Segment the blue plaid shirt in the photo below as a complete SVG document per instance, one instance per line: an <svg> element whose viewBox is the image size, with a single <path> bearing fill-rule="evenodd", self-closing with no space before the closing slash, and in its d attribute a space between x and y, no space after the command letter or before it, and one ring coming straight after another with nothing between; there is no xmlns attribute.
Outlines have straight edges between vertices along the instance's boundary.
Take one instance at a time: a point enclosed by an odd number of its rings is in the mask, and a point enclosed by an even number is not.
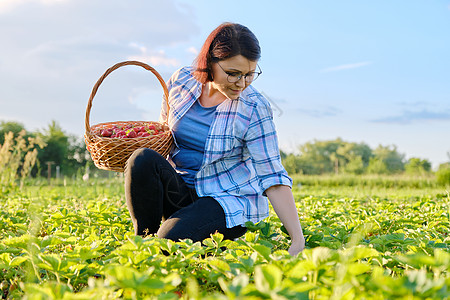
<svg viewBox="0 0 450 300"><path fill-rule="evenodd" d="M224 210L228 228L244 224L248 221L256 223L269 215L268 202L264 191L274 185L286 185L292 187L292 180L282 166L272 111L269 102L254 88L250 85L241 94L239 99L233 100L228 99L217 106L215 117L206 140L205 150L202 164L195 178L195 188L200 197L210 196L217 200ZM175 72L168 82L169 98L169 113L167 121L170 128L180 120L201 94L202 84L192 76L193 67L185 67ZM165 122L168 115L164 99L159 122ZM169 159L179 151L176 144L170 155Z"/></svg>

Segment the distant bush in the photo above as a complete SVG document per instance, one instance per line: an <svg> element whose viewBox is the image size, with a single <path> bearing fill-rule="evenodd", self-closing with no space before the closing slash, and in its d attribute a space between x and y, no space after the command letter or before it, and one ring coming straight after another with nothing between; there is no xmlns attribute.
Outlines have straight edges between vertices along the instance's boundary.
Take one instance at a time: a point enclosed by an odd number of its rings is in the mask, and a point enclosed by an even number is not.
<svg viewBox="0 0 450 300"><path fill-rule="evenodd" d="M430 175L419 176L397 175L352 175L348 174L336 175L301 175L300 174L291 176L294 182L294 186L300 185L322 187L336 187L349 186L356 187L360 186L369 187L398 188L430 188L437 187L437 182L434 176Z"/></svg>
<svg viewBox="0 0 450 300"><path fill-rule="evenodd" d="M23 184L23 180L28 177L33 166L35 165L38 153L38 148L42 148L46 145L40 138L28 137L26 139L26 133L24 129L18 133L16 137L12 131L4 134L3 142L0 146L0 194L4 194L17 186L16 180L20 178Z"/></svg>
<svg viewBox="0 0 450 300"><path fill-rule="evenodd" d="M436 179L438 184L443 185L450 185L450 167L446 167L448 168L443 168L439 169L436 173Z"/></svg>

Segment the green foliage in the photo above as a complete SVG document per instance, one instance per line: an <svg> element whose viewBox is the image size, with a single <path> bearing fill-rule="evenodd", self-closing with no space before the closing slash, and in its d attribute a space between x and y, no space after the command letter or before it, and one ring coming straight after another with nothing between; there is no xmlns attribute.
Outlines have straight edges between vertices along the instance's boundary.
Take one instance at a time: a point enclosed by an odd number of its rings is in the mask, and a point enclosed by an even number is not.
<svg viewBox="0 0 450 300"><path fill-rule="evenodd" d="M17 188L17 180L21 178L22 182L29 174L35 163L39 148L43 148L45 144L38 138L28 137L26 140L26 133L24 129L14 137L14 132L9 132L4 135L3 144L0 144L0 194L6 193L13 189Z"/></svg>
<svg viewBox="0 0 450 300"><path fill-rule="evenodd" d="M366 171L369 174L388 174L389 172L386 163L381 159L377 157L372 157L369 162L369 164Z"/></svg>
<svg viewBox="0 0 450 300"><path fill-rule="evenodd" d="M360 156L355 156L351 158L350 158L346 165L344 167L344 171L345 173L354 174L361 174L363 173L365 168L364 165L363 158Z"/></svg>
<svg viewBox="0 0 450 300"><path fill-rule="evenodd" d="M372 174L390 174L399 173L404 170L404 155L397 152L396 146L384 146L380 145L372 151L374 156L370 160L367 169L367 173Z"/></svg>
<svg viewBox="0 0 450 300"><path fill-rule="evenodd" d="M306 174L320 174L334 172L335 170L335 162L338 158L336 155L338 149L342 146L344 142L339 138L338 139L329 141L319 141L309 142L301 146L300 147L301 156L304 161L308 161L310 163L311 169L302 173Z"/></svg>
<svg viewBox="0 0 450 300"><path fill-rule="evenodd" d="M25 128L23 124L17 122L9 121L1 121L0 124L0 144L3 144L5 140L5 135L9 133L10 132L12 132L14 137L17 137ZM26 139L30 136L32 136L28 133L25 134L25 139Z"/></svg>
<svg viewBox="0 0 450 300"><path fill-rule="evenodd" d="M410 158L406 164L405 165L405 172L408 174L425 174L431 171L431 164L428 160L424 159L416 158Z"/></svg>
<svg viewBox="0 0 450 300"><path fill-rule="evenodd" d="M319 188L340 187L362 187L386 189L386 188L409 189L434 188L440 187L432 174L416 175L377 175L367 174L361 175L343 174L341 175L293 175L294 187L298 185L315 187Z"/></svg>
<svg viewBox="0 0 450 300"><path fill-rule="evenodd" d="M379 145L373 152L374 156L380 160L385 164L387 170L390 174L394 173L398 173L404 170L404 154L397 153L397 148L395 145L389 146L385 146Z"/></svg>
<svg viewBox="0 0 450 300"><path fill-rule="evenodd" d="M305 185L294 193L305 236L307 248L296 258L288 255L289 237L272 209L268 218L257 224L247 223L248 233L234 241L224 240L222 234L216 234L200 243L187 240L176 242L151 236L144 238L133 235L132 225L123 198L123 181L117 178L92 182L79 181L59 186L29 186L20 192L10 194L0 202L0 292L2 298L49 299L190 299L420 299L444 299L450 297L450 253L449 194L420 189L406 196L378 196L381 189L369 193L355 194L341 188L315 190ZM360 185L352 191L360 191L366 186Z"/></svg>
<svg viewBox="0 0 450 300"><path fill-rule="evenodd" d="M339 138L334 140L309 142L301 146L299 155L283 153L282 162L289 174L302 174L309 175L328 174L332 173L339 174L361 174L365 173L372 174L393 174L402 172L404 169L404 155L397 152L396 146L379 146L373 150L366 143L349 143ZM427 161L423 161L422 168L428 169Z"/></svg>
<svg viewBox="0 0 450 300"><path fill-rule="evenodd" d="M293 154L287 154L283 160L283 165L288 173L290 174L294 174L303 173L305 169L305 168L302 164L302 163L301 159L299 159Z"/></svg>
<svg viewBox="0 0 450 300"><path fill-rule="evenodd" d="M44 165L49 162L52 162L56 166L62 166L68 156L68 152L69 142L68 136L63 132L62 128L58 125L56 121L52 121L48 126L48 128L39 133L39 136L46 142L47 146L43 149L39 151L38 158L42 165ZM43 168L40 175L47 176L47 168Z"/></svg>
<svg viewBox="0 0 450 300"><path fill-rule="evenodd" d="M339 162L341 166L343 166L347 173L356 174L361 174L364 169L369 163L370 159L373 155L372 150L367 144L363 143L360 144L354 143L343 142L336 152L339 156L341 158Z"/></svg>
<svg viewBox="0 0 450 300"><path fill-rule="evenodd" d="M70 176L76 174L81 168L85 168L88 165L93 165L88 152L83 141L76 137L71 135L67 135L56 121L52 121L47 128L37 134L46 142L47 146L38 152L38 159L40 162L40 170L35 169L33 174L48 177L48 170L47 163L51 161L51 172L52 176L54 178L56 166L60 166L62 176Z"/></svg>
<svg viewBox="0 0 450 300"><path fill-rule="evenodd" d="M440 168L436 173L436 177L438 184L445 186L445 185L450 186L450 167L446 167L448 168Z"/></svg>
<svg viewBox="0 0 450 300"><path fill-rule="evenodd" d="M280 152L280 157L285 168L290 175L299 174L311 175L328 174L354 174L358 175L365 174L397 174L406 169L406 173L416 175L430 172L431 165L428 160L411 159L405 164L403 154L398 153L396 146L379 146L373 150L365 143L346 142L338 138L333 140L307 142L299 147L300 154ZM66 134L56 121L52 121L43 131L35 133L26 133L25 138L37 136L41 137L47 144L45 148L39 151L36 166L32 172L32 176L42 176L47 177L47 162L53 162L50 170L54 178L56 166L60 166L61 176L82 176L89 168L91 173L95 171L97 175L104 176L105 172L95 169L93 163L81 137ZM4 122L0 122L0 134L11 131L16 135L24 128L22 124L15 122Z"/></svg>
<svg viewBox="0 0 450 300"><path fill-rule="evenodd" d="M38 138L44 142L45 147L38 149L37 158L35 165L31 172L31 176L43 176L47 177L47 162L53 162L52 166L52 175L54 178L56 166L60 166L62 176L72 176L78 173L81 168L85 168L87 165L93 167L93 163L87 150L83 140L79 137L66 134L56 121L52 121L45 129L40 132L33 133L27 132L22 124L17 122L10 122L2 121L0 124L0 145L4 144L5 134L12 132L14 138L20 136L26 141Z"/></svg>

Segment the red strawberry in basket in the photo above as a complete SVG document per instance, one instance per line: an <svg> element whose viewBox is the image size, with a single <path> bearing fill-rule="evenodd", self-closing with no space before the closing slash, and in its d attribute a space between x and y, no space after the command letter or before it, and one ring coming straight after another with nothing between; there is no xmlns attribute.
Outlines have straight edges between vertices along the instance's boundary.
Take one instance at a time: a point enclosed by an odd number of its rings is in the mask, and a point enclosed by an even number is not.
<svg viewBox="0 0 450 300"><path fill-rule="evenodd" d="M113 133L114 132L110 129L105 129L101 131L101 136L106 137L111 137L111 136Z"/></svg>
<svg viewBox="0 0 450 300"><path fill-rule="evenodd" d="M137 133L133 130L132 130L125 136L129 138L133 138L137 137Z"/></svg>

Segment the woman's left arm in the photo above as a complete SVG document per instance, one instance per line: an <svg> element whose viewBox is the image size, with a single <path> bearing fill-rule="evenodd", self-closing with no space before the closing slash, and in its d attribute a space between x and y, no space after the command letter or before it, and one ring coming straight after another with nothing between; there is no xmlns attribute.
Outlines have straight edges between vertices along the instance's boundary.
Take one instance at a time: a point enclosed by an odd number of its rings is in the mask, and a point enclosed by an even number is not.
<svg viewBox="0 0 450 300"><path fill-rule="evenodd" d="M305 245L305 241L300 223L294 198L291 190L289 186L281 185L275 185L268 188L265 192L269 199L276 213L287 230L291 238L291 245L288 251L291 255L296 255L304 249Z"/></svg>

